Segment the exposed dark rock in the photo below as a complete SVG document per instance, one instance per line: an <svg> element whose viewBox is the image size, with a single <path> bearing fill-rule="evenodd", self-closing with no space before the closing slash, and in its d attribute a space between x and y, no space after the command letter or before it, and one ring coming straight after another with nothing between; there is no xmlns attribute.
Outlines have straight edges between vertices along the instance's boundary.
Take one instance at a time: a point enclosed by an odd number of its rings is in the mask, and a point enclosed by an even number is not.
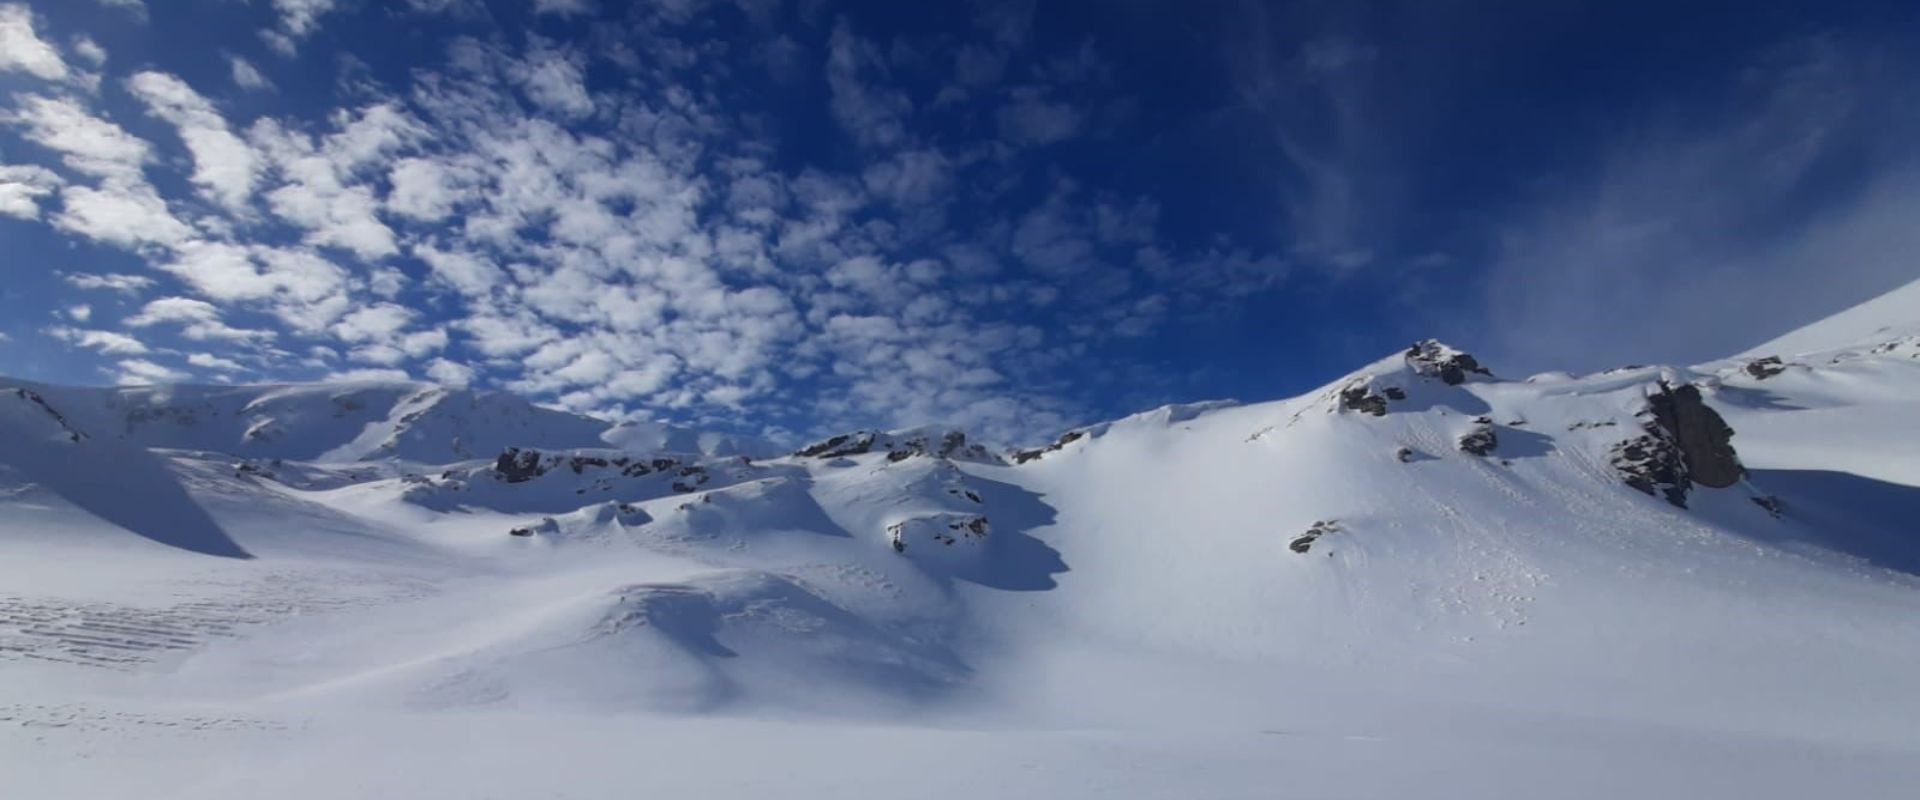
<svg viewBox="0 0 1920 800"><path fill-rule="evenodd" d="M1779 356L1768 356L1748 362L1743 368L1745 372L1757 380L1763 380L1781 373L1785 371L1785 366Z"/></svg>
<svg viewBox="0 0 1920 800"><path fill-rule="evenodd" d="M544 474L548 469L548 465L538 450L509 447L498 458L494 467L495 473L503 480L510 483L524 482Z"/></svg>
<svg viewBox="0 0 1920 800"><path fill-rule="evenodd" d="M1462 451L1477 456L1487 456L1497 448L1498 440L1490 418L1482 416L1475 419L1471 428L1457 439L1458 448Z"/></svg>
<svg viewBox="0 0 1920 800"><path fill-rule="evenodd" d="M1784 514L1784 505L1779 498L1768 495L1758 495L1749 498L1756 504L1765 510L1776 520Z"/></svg>
<svg viewBox="0 0 1920 800"><path fill-rule="evenodd" d="M1340 390L1339 401L1341 409L1383 417L1387 411L1387 399L1381 395L1374 392L1372 386L1363 380Z"/></svg>
<svg viewBox="0 0 1920 800"><path fill-rule="evenodd" d="M273 459L269 462L264 463L251 459L246 459L234 464L234 472L236 477L244 477L248 476L271 480L277 479L276 470L284 463L279 459Z"/></svg>
<svg viewBox="0 0 1920 800"><path fill-rule="evenodd" d="M1615 444L1610 458L1626 484L1650 495L1661 495L1676 507L1685 508L1694 483L1713 488L1725 488L1739 481L1746 474L1730 442L1733 432L1723 419L1704 403L1697 387L1686 385L1675 387L1662 381L1659 391L1651 395L1641 436Z"/></svg>
<svg viewBox="0 0 1920 800"><path fill-rule="evenodd" d="M1672 435L1686 463L1688 475L1693 481L1712 488L1726 488L1739 481L1746 474L1730 441L1734 433L1719 414L1704 403L1698 388L1690 384L1673 387L1662 382L1662 390L1649 398L1656 421Z"/></svg>
<svg viewBox="0 0 1920 800"><path fill-rule="evenodd" d="M509 535L517 537L530 537L534 535L534 529L530 527L516 527L509 530Z"/></svg>
<svg viewBox="0 0 1920 800"><path fill-rule="evenodd" d="M1082 438L1086 435L1085 431L1076 430L1064 433L1054 442L1044 447L1016 451L1011 454L1016 464L1023 464L1041 457L1048 453L1057 451L1069 444Z"/></svg>
<svg viewBox="0 0 1920 800"><path fill-rule="evenodd" d="M1407 397L1405 391L1398 387L1390 386L1382 388L1381 393L1389 400L1396 401L1405 400Z"/></svg>
<svg viewBox="0 0 1920 800"><path fill-rule="evenodd" d="M931 516L911 518L887 526L891 548L898 553L905 553L909 546L908 541L918 531L920 538L949 547L963 541L974 541L983 540L989 535L990 525L988 518L982 515L940 514Z"/></svg>
<svg viewBox="0 0 1920 800"><path fill-rule="evenodd" d="M803 448L795 452L794 456L812 458L828 458L867 453L871 450L876 433L869 430L850 434L841 434Z"/></svg>
<svg viewBox="0 0 1920 800"><path fill-rule="evenodd" d="M964 432L946 431L938 433L918 432L896 435L873 431L859 431L853 433L838 435L798 450L793 455L808 458L837 458L879 451L885 451L890 462L898 462L917 456L925 455L941 458L960 458L988 461L997 460L984 446L970 441Z"/></svg>
<svg viewBox="0 0 1920 800"><path fill-rule="evenodd" d="M1665 431L1650 425L1644 435L1616 443L1610 450L1610 462L1613 468L1620 473L1625 484L1651 496L1662 496L1677 507L1686 508L1686 498L1691 486L1680 451L1670 440Z"/></svg>
<svg viewBox="0 0 1920 800"><path fill-rule="evenodd" d="M1337 520L1321 520L1313 523L1307 531L1301 535L1294 538L1289 544L1289 549L1295 553L1304 554L1308 552L1315 541L1326 534L1342 531L1342 527Z"/></svg>
<svg viewBox="0 0 1920 800"><path fill-rule="evenodd" d="M1470 374L1491 376L1491 372L1480 364L1473 356L1431 339L1412 344L1405 354L1406 363L1418 374L1439 378L1444 384L1457 385L1465 382Z"/></svg>
<svg viewBox="0 0 1920 800"><path fill-rule="evenodd" d="M1399 462L1406 463L1411 462L1414 458L1414 452L1411 447L1402 446L1395 449L1395 457Z"/></svg>

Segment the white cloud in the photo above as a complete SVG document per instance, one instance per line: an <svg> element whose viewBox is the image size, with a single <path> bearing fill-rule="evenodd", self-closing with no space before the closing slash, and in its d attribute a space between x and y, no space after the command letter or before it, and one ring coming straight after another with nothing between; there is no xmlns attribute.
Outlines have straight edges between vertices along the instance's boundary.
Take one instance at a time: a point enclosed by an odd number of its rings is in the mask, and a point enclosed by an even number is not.
<svg viewBox="0 0 1920 800"><path fill-rule="evenodd" d="M1048 99L1045 91L1037 87L1020 87L1011 91L1011 101L999 110L998 121L1002 136L1014 144L1021 146L1044 146L1069 139L1078 134L1082 121L1080 112L1068 103Z"/></svg>
<svg viewBox="0 0 1920 800"><path fill-rule="evenodd" d="M40 218L39 199L52 193L64 183L54 172L41 167L30 165L0 165L0 214L31 220Z"/></svg>
<svg viewBox="0 0 1920 800"><path fill-rule="evenodd" d="M835 25L830 38L827 79L830 91L830 110L844 131L861 144L874 147L892 147L906 140L906 120L913 108L911 100L905 93L870 79L870 74L884 69L884 60L875 44L855 35L843 19Z"/></svg>
<svg viewBox="0 0 1920 800"><path fill-rule="evenodd" d="M69 186L62 191L63 211L52 220L57 227L104 243L132 249L149 244L169 246L187 241L194 233L190 227L173 216L166 203L151 187L144 184L125 185L110 180L100 188Z"/></svg>
<svg viewBox="0 0 1920 800"><path fill-rule="evenodd" d="M246 207L261 169L258 156L242 140L231 132L225 120L211 104L179 78L159 72L140 72L128 81L129 90L146 105L150 113L176 126L194 161L193 182L212 200L232 211L241 211Z"/></svg>
<svg viewBox="0 0 1920 800"><path fill-rule="evenodd" d="M870 192L903 205L921 204L944 198L952 183L952 162L935 149L903 151L886 160L873 163L863 172L863 181Z"/></svg>
<svg viewBox="0 0 1920 800"><path fill-rule="evenodd" d="M405 307L390 303L379 303L356 310L346 315L331 328L334 335L343 341L353 343L379 341L391 339L408 325L417 316L417 312Z"/></svg>
<svg viewBox="0 0 1920 800"><path fill-rule="evenodd" d="M73 100L32 95L15 97L21 109L8 118L13 124L25 126L25 139L61 154L63 162L70 168L90 175L125 181L142 180L141 171L150 154L149 145L113 123L93 115Z"/></svg>
<svg viewBox="0 0 1920 800"><path fill-rule="evenodd" d="M386 208L389 212L424 222L436 222L451 216L459 205L471 198L472 192L462 179L462 171L457 171L439 162L424 158L405 158L396 162L389 175L391 190L386 199Z"/></svg>
<svg viewBox="0 0 1920 800"><path fill-rule="evenodd" d="M469 365L442 358L437 358L429 362L424 372L434 382L451 387L464 388L472 384L478 375L478 370Z"/></svg>
<svg viewBox="0 0 1920 800"><path fill-rule="evenodd" d="M108 53L91 37L83 34L74 38L72 46L75 53L95 68L103 66L108 57Z"/></svg>
<svg viewBox="0 0 1920 800"><path fill-rule="evenodd" d="M470 253L458 251L443 251L424 243L413 248L413 254L429 265L434 279L451 287L463 294L473 296L486 296L505 277L497 267Z"/></svg>
<svg viewBox="0 0 1920 800"><path fill-rule="evenodd" d="M79 322L84 323L90 320L92 313L91 305L83 304L66 307L65 313L68 318Z"/></svg>
<svg viewBox="0 0 1920 800"><path fill-rule="evenodd" d="M217 307L204 301L181 297L163 297L147 303L140 312L124 321L130 327L148 327L160 325L177 324L181 326L181 336L196 341L220 341L247 343L276 338L272 332L231 327L224 322Z"/></svg>
<svg viewBox="0 0 1920 800"><path fill-rule="evenodd" d="M14 4L0 5L0 71L21 71L46 80L57 81L68 79L69 70L56 49L36 35L32 11L25 6Z"/></svg>
<svg viewBox="0 0 1920 800"><path fill-rule="evenodd" d="M129 359L118 362L120 373L117 381L123 385L141 385L183 382L191 378L191 374L144 359Z"/></svg>
<svg viewBox="0 0 1920 800"><path fill-rule="evenodd" d="M101 5L124 10L133 14L139 19L144 21L147 17L148 11L145 0L95 0Z"/></svg>
<svg viewBox="0 0 1920 800"><path fill-rule="evenodd" d="M228 56L231 77L236 86L249 91L271 90L275 85L249 61L237 55Z"/></svg>
<svg viewBox="0 0 1920 800"><path fill-rule="evenodd" d="M291 37L281 32L270 30L260 30L258 35L264 45L282 57L291 59L298 55L298 43Z"/></svg>
<svg viewBox="0 0 1920 800"><path fill-rule="evenodd" d="M246 367L238 362L230 359L203 352L188 354L187 363L192 366L229 372L245 371Z"/></svg>
<svg viewBox="0 0 1920 800"><path fill-rule="evenodd" d="M336 0L272 0L273 7L280 15L282 28L291 36L297 38L305 37L318 27L319 18L335 9Z"/></svg>
<svg viewBox="0 0 1920 800"><path fill-rule="evenodd" d="M573 117L590 115L596 107L584 83L584 60L580 55L561 51L556 48L543 46L536 49L523 60L516 62L510 75L536 105Z"/></svg>
<svg viewBox="0 0 1920 800"><path fill-rule="evenodd" d="M106 355L141 355L149 352L149 347L139 340L121 333L102 330L85 330L68 327L55 327L47 330L48 334L56 338L81 347L92 349Z"/></svg>
<svg viewBox="0 0 1920 800"><path fill-rule="evenodd" d="M554 14L564 16L591 13L593 8L591 0L533 0L533 6L537 14Z"/></svg>
<svg viewBox="0 0 1920 800"><path fill-rule="evenodd" d="M61 276L67 283L77 288L90 290L103 289L131 295L136 294L154 285L153 279L144 276L112 273L102 274L76 273L65 273Z"/></svg>
<svg viewBox="0 0 1920 800"><path fill-rule="evenodd" d="M336 157L358 158L367 157L358 149L322 152L308 136L288 131L274 120L261 120L250 129L249 137L259 151L266 154L285 184L264 194L270 207L278 217L306 229L308 244L343 248L368 261L399 252L394 233L376 217L379 203L371 187L346 183ZM355 138L356 147L370 137Z"/></svg>
<svg viewBox="0 0 1920 800"><path fill-rule="evenodd" d="M326 380L345 382L412 382L412 376L404 369L384 368L357 368L332 372L326 376Z"/></svg>
<svg viewBox="0 0 1920 800"><path fill-rule="evenodd" d="M342 293L348 280L345 271L315 254L301 250L205 241L188 241L175 246L173 258L161 263L160 268L178 277L202 295L220 302L249 301L276 301L284 306L286 320L303 328L316 327L303 321L317 310L333 310L335 317L342 310L326 302Z"/></svg>

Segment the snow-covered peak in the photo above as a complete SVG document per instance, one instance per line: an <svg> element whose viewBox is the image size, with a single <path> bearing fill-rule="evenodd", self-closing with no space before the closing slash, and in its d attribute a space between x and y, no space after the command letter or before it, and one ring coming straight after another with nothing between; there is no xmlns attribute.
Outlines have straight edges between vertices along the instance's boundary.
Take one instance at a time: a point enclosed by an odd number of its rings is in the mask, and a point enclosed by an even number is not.
<svg viewBox="0 0 1920 800"><path fill-rule="evenodd" d="M1754 358L1770 356L1792 357L1850 349L1868 349L1899 341L1920 339L1920 278L1903 286L1783 335L1741 353L1739 357Z"/></svg>

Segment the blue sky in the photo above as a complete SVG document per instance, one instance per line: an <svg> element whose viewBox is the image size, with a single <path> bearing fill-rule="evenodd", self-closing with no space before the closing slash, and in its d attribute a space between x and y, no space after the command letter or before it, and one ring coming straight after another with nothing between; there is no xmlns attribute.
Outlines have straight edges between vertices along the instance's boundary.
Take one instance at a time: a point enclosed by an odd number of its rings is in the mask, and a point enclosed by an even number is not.
<svg viewBox="0 0 1920 800"><path fill-rule="evenodd" d="M1480 353L1503 374L1714 358L1746 347L1920 275L1920 96L1914 8L1902 3L1243 3L825 2L821 0L76 0L0 3L0 373L52 382L236 382L398 376L507 390L576 410L798 437L838 429L946 421L1014 441L1176 400L1273 398L1308 389L1419 337L1437 336Z"/></svg>

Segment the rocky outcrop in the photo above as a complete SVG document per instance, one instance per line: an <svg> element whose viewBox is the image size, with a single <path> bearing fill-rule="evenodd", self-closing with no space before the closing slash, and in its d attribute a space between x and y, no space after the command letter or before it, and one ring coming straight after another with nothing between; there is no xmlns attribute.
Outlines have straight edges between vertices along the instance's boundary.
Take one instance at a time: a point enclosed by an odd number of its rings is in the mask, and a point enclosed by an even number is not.
<svg viewBox="0 0 1920 800"><path fill-rule="evenodd" d="M674 491L684 493L696 491L710 481L711 477L706 467L698 464L687 464L678 458L661 456L646 458L590 452L547 453L533 448L508 447L496 460L491 472L497 479L509 483L520 483L532 480L558 469L567 469L577 476L596 471L615 472L619 477L634 478L658 474L673 475L671 486Z"/></svg>
<svg viewBox="0 0 1920 800"><path fill-rule="evenodd" d="M1616 443L1610 451L1611 464L1627 485L1650 495L1661 496L1676 507L1687 508L1687 497L1695 484L1717 489L1732 486L1746 474L1730 441L1734 432L1716 412L1704 403L1698 388L1689 384L1676 387L1662 381L1657 391L1649 395L1641 435Z"/></svg>
<svg viewBox="0 0 1920 800"><path fill-rule="evenodd" d="M890 545L895 552L906 553L912 546L936 544L948 547L964 543L979 543L987 538L990 528L988 518L982 515L947 513L941 513L902 520L887 526Z"/></svg>
<svg viewBox="0 0 1920 800"><path fill-rule="evenodd" d="M546 473L549 467L539 450L515 448L508 448L497 458L494 471L499 478L509 483L518 483L528 481Z"/></svg>
<svg viewBox="0 0 1920 800"><path fill-rule="evenodd" d="M1408 366L1420 375L1437 378L1447 385L1458 385L1464 383L1470 375L1491 376L1491 372L1480 364L1473 356L1436 340L1429 339L1412 344L1405 354L1405 360Z"/></svg>
<svg viewBox="0 0 1920 800"><path fill-rule="evenodd" d="M1785 366L1781 358L1777 356L1768 356L1751 361L1744 365L1743 371L1750 376L1757 380L1764 380L1779 374L1785 371Z"/></svg>
<svg viewBox="0 0 1920 800"><path fill-rule="evenodd" d="M901 461L917 456L985 461L997 460L986 447L970 440L964 432L955 430L935 431L920 430L901 433L891 433L876 431L859 431L838 435L802 448L794 453L795 457L828 459L885 451L889 461Z"/></svg>
<svg viewBox="0 0 1920 800"><path fill-rule="evenodd" d="M1324 535L1341 531L1342 527L1337 520L1320 520L1314 522L1306 532L1294 538L1289 544L1289 548L1293 553L1304 554L1309 552L1313 544Z"/></svg>
<svg viewBox="0 0 1920 800"><path fill-rule="evenodd" d="M1662 496L1675 507L1685 508L1687 495L1691 488L1684 463L1679 451L1664 431L1650 427L1645 434L1613 445L1609 452L1610 463L1625 484L1651 496Z"/></svg>
<svg viewBox="0 0 1920 800"><path fill-rule="evenodd" d="M1477 456L1486 456L1494 452L1498 445L1497 435L1490 418L1483 416L1474 419L1472 427L1458 437L1457 446L1463 452Z"/></svg>
<svg viewBox="0 0 1920 800"><path fill-rule="evenodd" d="M1692 481L1711 488L1726 488L1738 482L1746 474L1731 443L1734 432L1719 414L1704 403L1698 388L1690 384L1673 387L1662 382L1662 390L1648 398L1657 423L1671 433L1678 446Z"/></svg>
<svg viewBox="0 0 1920 800"><path fill-rule="evenodd" d="M1043 447L1014 451L1011 455L1016 464L1023 464L1038 459L1047 454L1058 451L1067 445L1086 437L1086 431L1076 430L1064 433L1052 443Z"/></svg>
<svg viewBox="0 0 1920 800"><path fill-rule="evenodd" d="M1339 403L1342 410L1384 417L1387 411L1387 400L1382 394L1376 393L1368 382L1362 381L1342 389L1339 393Z"/></svg>

